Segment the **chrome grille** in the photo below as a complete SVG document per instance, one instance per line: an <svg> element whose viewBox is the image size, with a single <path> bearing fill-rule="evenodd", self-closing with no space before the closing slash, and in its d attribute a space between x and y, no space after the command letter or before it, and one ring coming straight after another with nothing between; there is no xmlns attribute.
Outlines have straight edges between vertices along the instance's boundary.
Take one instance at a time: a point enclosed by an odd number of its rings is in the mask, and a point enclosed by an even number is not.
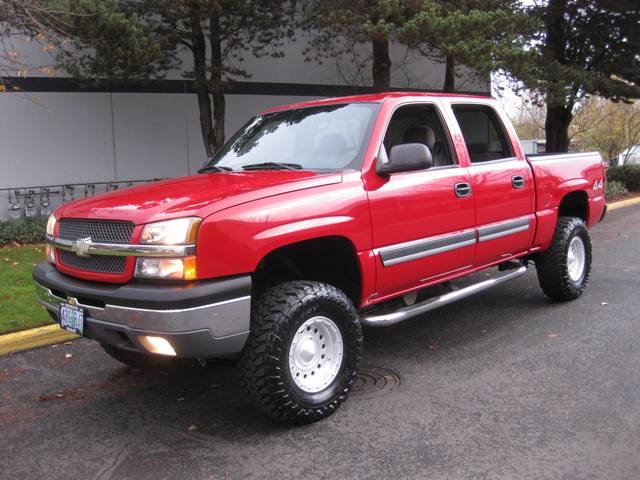
<svg viewBox="0 0 640 480"><path fill-rule="evenodd" d="M129 243L134 229L134 224L126 221L110 221L81 219L64 219L60 221L59 233L59 237L65 239L73 240L90 237L95 242L100 242L122 244Z"/></svg>
<svg viewBox="0 0 640 480"><path fill-rule="evenodd" d="M89 237L95 242L122 244L129 244L135 224L126 221L104 220L74 219L62 219L59 228L59 237L63 239L72 240ZM65 251L58 249L60 261L67 266L83 270L104 273L119 274L124 273L126 266L126 257L97 255L86 257L81 257L72 252Z"/></svg>
<svg viewBox="0 0 640 480"><path fill-rule="evenodd" d="M126 257L106 256L100 256L78 257L75 253L62 250L58 250L61 262L68 266L79 269L84 270L102 273L110 273L115 274L124 272L126 267Z"/></svg>

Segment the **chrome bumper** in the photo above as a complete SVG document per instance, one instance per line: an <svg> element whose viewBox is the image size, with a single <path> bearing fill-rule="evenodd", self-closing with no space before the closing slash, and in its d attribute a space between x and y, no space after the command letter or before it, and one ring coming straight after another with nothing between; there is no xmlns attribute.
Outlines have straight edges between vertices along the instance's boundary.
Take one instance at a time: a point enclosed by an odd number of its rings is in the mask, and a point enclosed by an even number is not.
<svg viewBox="0 0 640 480"><path fill-rule="evenodd" d="M145 335L160 336L170 341L179 357L188 358L210 357L240 353L249 334L250 310L250 296L244 296L214 303L188 308L165 310L159 310L109 304L100 307L80 302L72 296L62 297L53 292L50 288L35 282L36 294L41 304L58 319L61 302L70 303L82 309L85 313L85 336L121 348L148 353L138 337Z"/></svg>

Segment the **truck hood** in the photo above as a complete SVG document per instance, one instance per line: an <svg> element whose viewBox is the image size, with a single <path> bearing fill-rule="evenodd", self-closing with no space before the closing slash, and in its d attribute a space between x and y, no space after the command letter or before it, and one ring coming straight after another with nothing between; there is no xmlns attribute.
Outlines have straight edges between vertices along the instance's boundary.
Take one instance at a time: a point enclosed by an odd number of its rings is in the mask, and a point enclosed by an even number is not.
<svg viewBox="0 0 640 480"><path fill-rule="evenodd" d="M140 224L187 216L197 216L202 218L229 207L271 196L341 182L342 173L320 174L308 171L270 170L261 171L209 173L155 182L74 201L60 207L56 212L57 218L85 218L126 220Z"/></svg>

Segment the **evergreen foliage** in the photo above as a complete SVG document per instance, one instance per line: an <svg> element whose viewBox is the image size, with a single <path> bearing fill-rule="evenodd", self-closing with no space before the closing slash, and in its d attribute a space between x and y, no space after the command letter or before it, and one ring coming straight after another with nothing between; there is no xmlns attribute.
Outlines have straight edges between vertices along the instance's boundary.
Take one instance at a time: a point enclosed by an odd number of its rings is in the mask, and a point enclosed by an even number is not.
<svg viewBox="0 0 640 480"><path fill-rule="evenodd" d="M596 95L616 101L625 101L640 97L640 10L637 0L548 0L529 9L530 16L540 20L541 26L531 43L531 55L529 61L510 64L508 69L525 87L537 93L540 101L546 103L546 147L548 152L567 152L569 145L569 127L574 117L578 102L589 95Z"/></svg>

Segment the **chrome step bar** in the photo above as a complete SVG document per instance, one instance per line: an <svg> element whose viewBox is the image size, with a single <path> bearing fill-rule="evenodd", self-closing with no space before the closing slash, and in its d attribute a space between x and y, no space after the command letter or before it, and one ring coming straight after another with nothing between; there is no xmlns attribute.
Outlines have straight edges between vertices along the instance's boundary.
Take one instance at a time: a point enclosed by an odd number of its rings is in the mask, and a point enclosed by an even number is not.
<svg viewBox="0 0 640 480"><path fill-rule="evenodd" d="M505 273L469 286L436 297L430 298L419 303L401 308L392 312L378 315L374 314L360 316L360 321L363 326L374 327L380 327L393 325L438 308L470 296L526 274L528 269L525 265L513 270L510 270Z"/></svg>

